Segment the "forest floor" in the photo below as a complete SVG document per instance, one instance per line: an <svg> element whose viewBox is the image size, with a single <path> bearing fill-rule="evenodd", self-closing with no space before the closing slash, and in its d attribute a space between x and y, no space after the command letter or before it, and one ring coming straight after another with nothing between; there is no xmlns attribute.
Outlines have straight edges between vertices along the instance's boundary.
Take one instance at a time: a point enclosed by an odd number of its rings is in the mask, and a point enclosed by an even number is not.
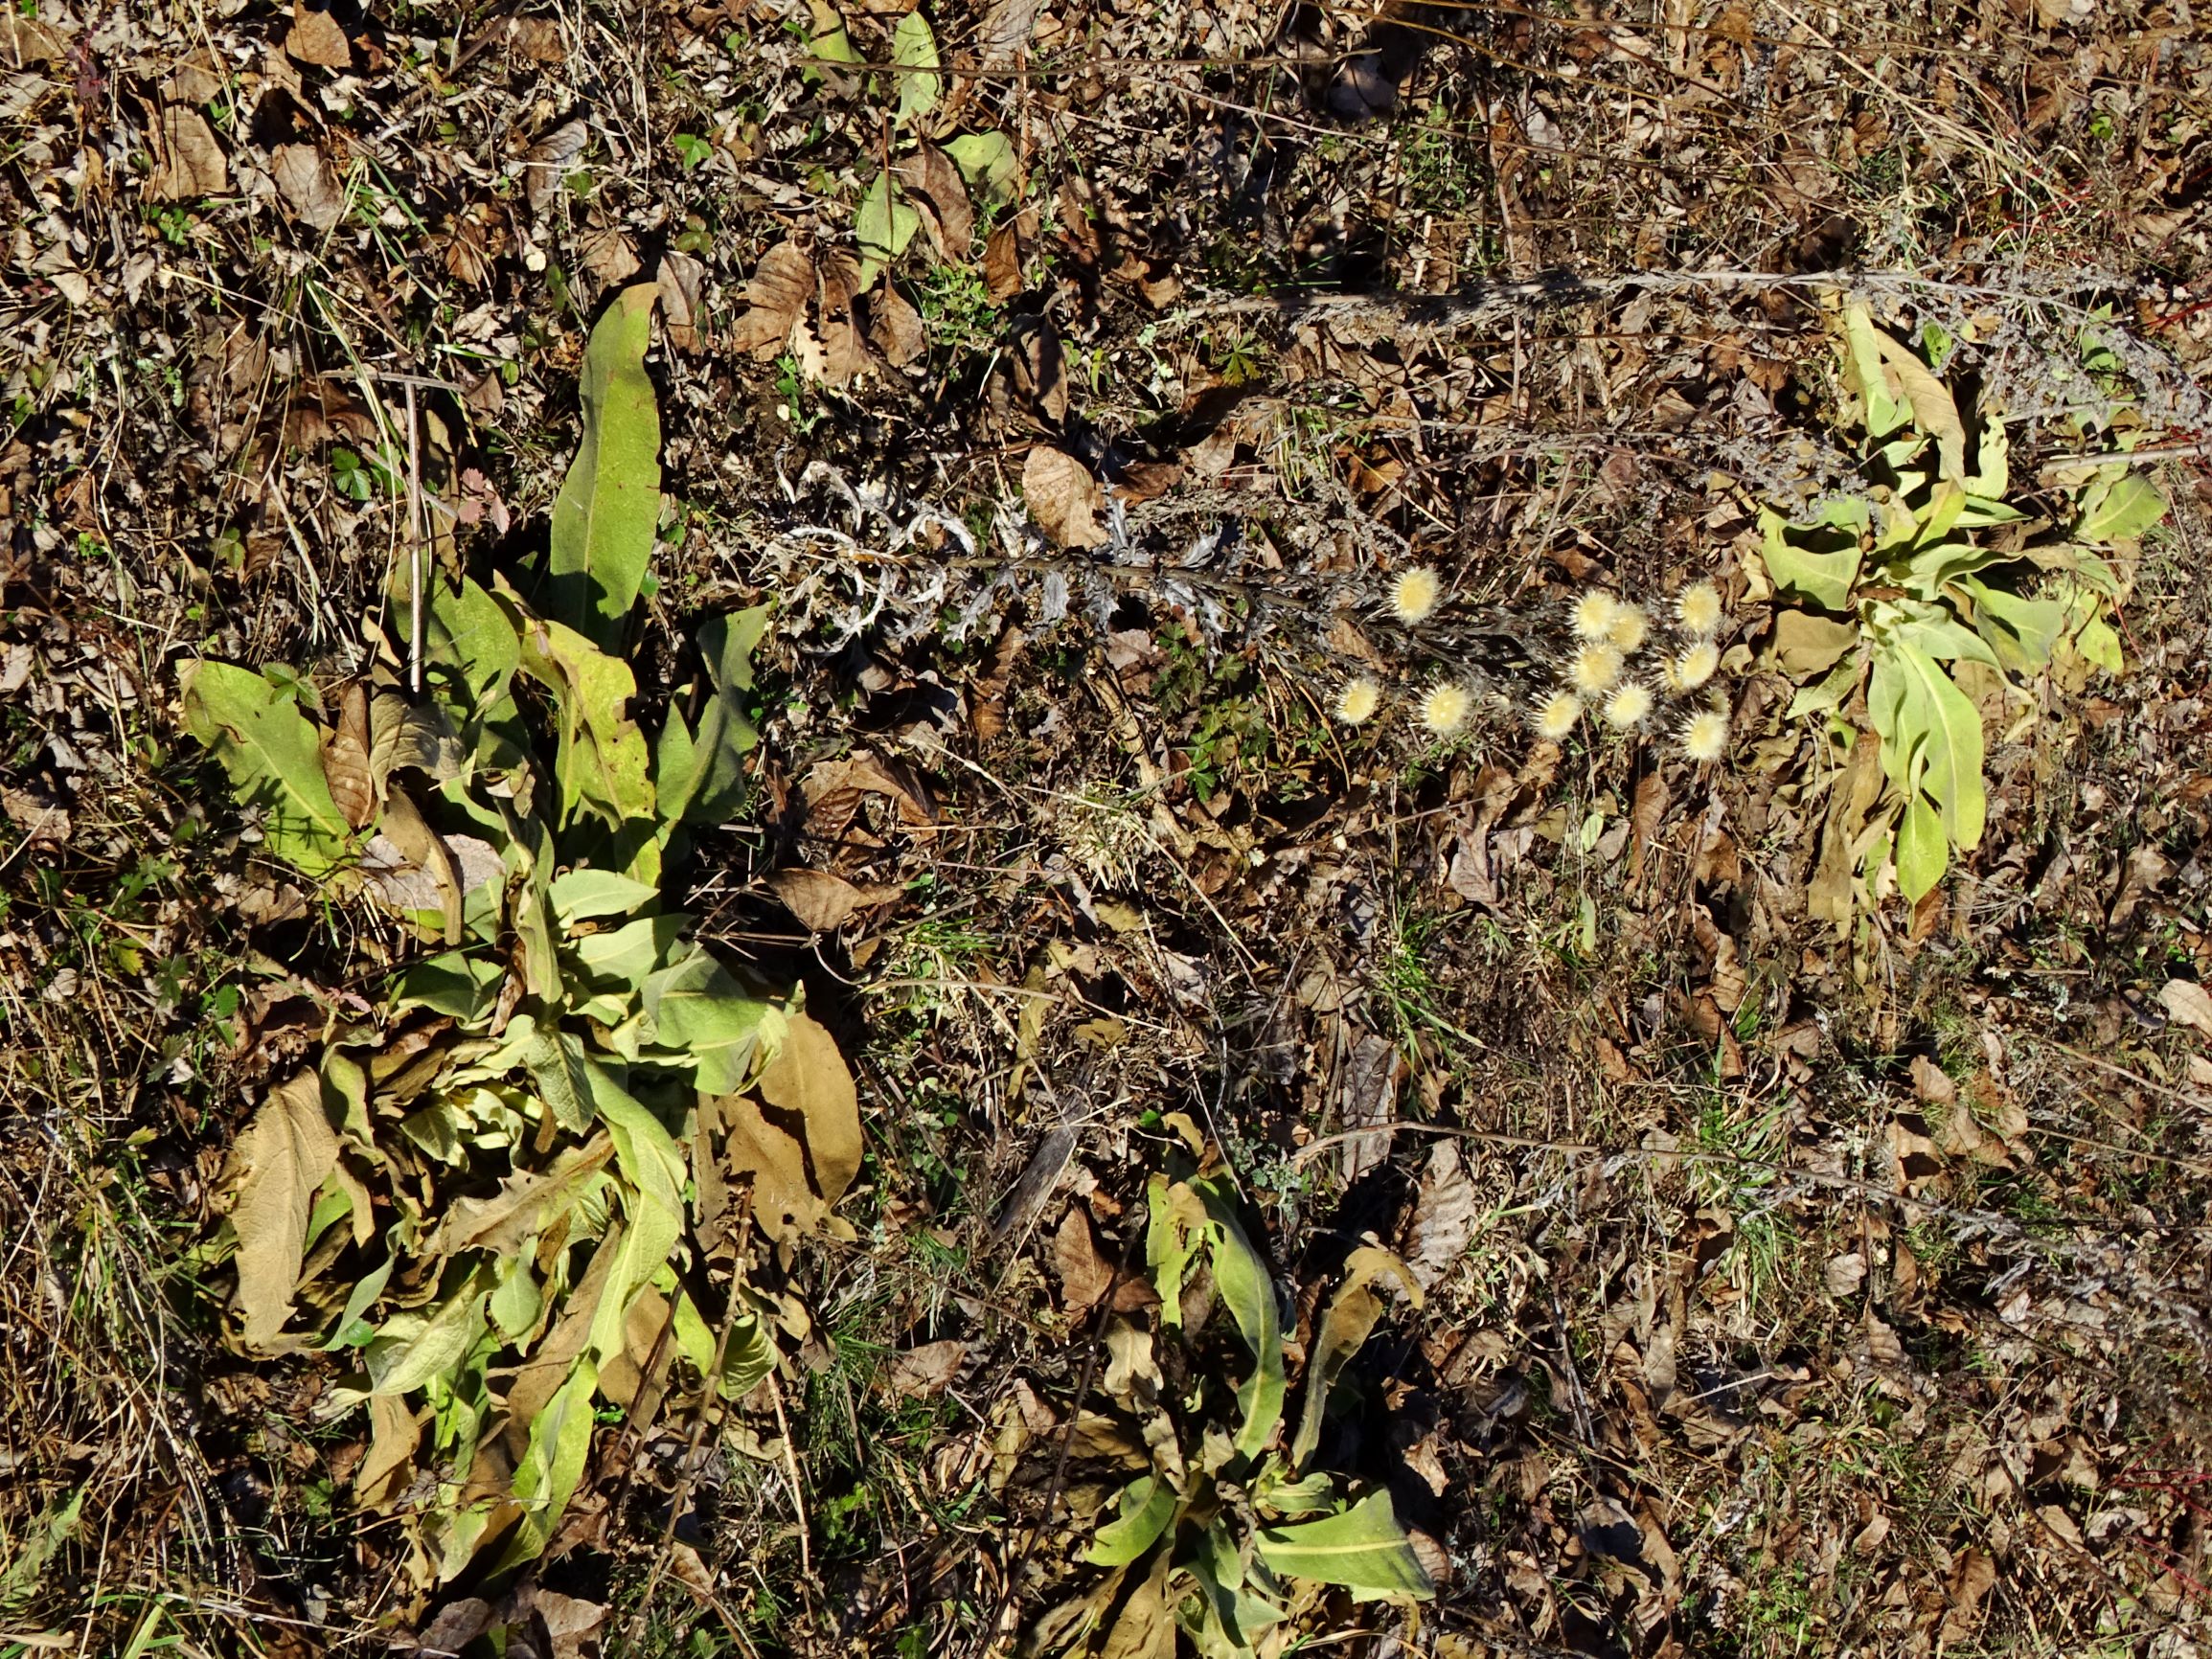
<svg viewBox="0 0 2212 1659"><path fill-rule="evenodd" d="M1313 4L1029 0L903 0L390 5L19 0L0 15L0 1656L81 1653L977 1654L1055 1644L1103 1579L1083 1554L1126 1472L1105 1423L1133 1385L1124 1330L1159 1323L1143 1269L1147 1179L1192 1144L1227 1173L1282 1299L1293 1384L1351 1251L1395 1251L1424 1294L1388 1297L1323 1444L1326 1466L1392 1499L1435 1590L1418 1604L1308 1596L1256 1650L1434 1654L2194 1654L2212 1649L2212 487L2199 378L2212 353L2212 41L2185 0ZM795 1317L775 1377L728 1413L599 1428L572 1529L523 1578L439 1587L353 1492L362 1422L319 1412L343 1357L242 1352L214 1236L233 1140L337 1001L378 984L406 943L273 867L179 716L181 664L288 665L327 691L364 671L433 449L454 567L522 571L579 438L578 364L610 295L655 282L663 508L638 661L642 704L665 697L696 620L764 602L750 802L676 873L710 945L807 997L856 1077L867 1155L841 1216L776 1268ZM1853 299L1902 337L1950 341L1982 407L2006 414L2016 491L2047 504L2068 459L2140 438L2171 512L2126 550L2119 673L2043 674L1987 729L1987 830L1919 904L1855 865L1881 779L1845 752L1866 704L1793 716L1756 507L1807 498L1838 440L1835 317ZM1529 713L1577 597L1602 588L1658 611L1700 580L1720 592L1724 752L1687 760L1667 722L1540 738ZM1238 1352L1217 1332L1166 1366L1179 1410ZM1476 688L1438 736L1404 712L1438 682ZM1171 1654L1176 1637L1107 1622L1106 1651ZM1414 569L1440 576L1434 617L1393 602ZM1384 707L1354 724L1336 699L1365 674Z"/></svg>

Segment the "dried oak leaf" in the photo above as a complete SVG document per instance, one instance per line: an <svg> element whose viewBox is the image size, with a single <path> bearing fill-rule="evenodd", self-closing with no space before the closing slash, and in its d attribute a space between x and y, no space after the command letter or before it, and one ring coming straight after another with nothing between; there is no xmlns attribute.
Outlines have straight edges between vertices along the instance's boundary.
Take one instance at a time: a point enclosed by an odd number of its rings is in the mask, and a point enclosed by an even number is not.
<svg viewBox="0 0 2212 1659"><path fill-rule="evenodd" d="M1407 1235L1406 1264L1425 1292L1432 1288L1463 1255L1472 1237L1481 1206L1476 1192L1465 1170L1459 1147L1451 1140L1440 1140L1432 1146L1423 1174Z"/></svg>
<svg viewBox="0 0 2212 1659"><path fill-rule="evenodd" d="M1104 499L1098 484L1079 461L1055 447L1039 444L1030 450L1022 473L1022 491L1033 518L1050 539L1063 548L1089 549L1103 544L1109 538L1096 520Z"/></svg>
<svg viewBox="0 0 2212 1659"><path fill-rule="evenodd" d="M144 198L150 202L188 200L221 193L228 186L227 162L205 120L194 109L175 104L163 107L159 120L159 163L145 186Z"/></svg>
<svg viewBox="0 0 2212 1659"><path fill-rule="evenodd" d="M949 1386L966 1356L968 1344L955 1339L925 1344L893 1354L886 1378L887 1387L896 1398L928 1398L942 1393Z"/></svg>
<svg viewBox="0 0 2212 1659"><path fill-rule="evenodd" d="M522 175L526 199L533 212L542 212L554 199L569 163L583 152L589 141L589 127L582 119L570 120L542 138L526 152Z"/></svg>
<svg viewBox="0 0 2212 1659"><path fill-rule="evenodd" d="M818 324L810 339L802 332L797 341L802 367L809 376L833 388L847 386L865 370L869 353L855 315L855 303L859 291L858 271L853 261L841 253L828 253L816 264L819 298Z"/></svg>
<svg viewBox="0 0 2212 1659"><path fill-rule="evenodd" d="M621 284L642 267L628 238L617 228L608 227L586 237L580 251L582 264L599 282L610 287Z"/></svg>
<svg viewBox="0 0 2212 1659"><path fill-rule="evenodd" d="M697 260L673 250L663 255L656 275L667 338L673 349L687 352L698 351L705 267Z"/></svg>
<svg viewBox="0 0 2212 1659"><path fill-rule="evenodd" d="M748 309L738 318L732 335L732 347L763 358L773 357L784 350L817 286L812 261L795 242L787 241L769 250L763 258L744 290Z"/></svg>
<svg viewBox="0 0 2212 1659"><path fill-rule="evenodd" d="M2212 993L2201 983L2176 979L2167 981L2158 994L2158 1000L2171 1018L2195 1030L2205 1036L2212 1036Z"/></svg>
<svg viewBox="0 0 2212 1659"><path fill-rule="evenodd" d="M1099 1253L1088 1216L1083 1205L1071 1207L1055 1235L1052 1245L1052 1266L1060 1282L1063 1311L1072 1317L1085 1312L1108 1292L1113 1281L1113 1267Z"/></svg>

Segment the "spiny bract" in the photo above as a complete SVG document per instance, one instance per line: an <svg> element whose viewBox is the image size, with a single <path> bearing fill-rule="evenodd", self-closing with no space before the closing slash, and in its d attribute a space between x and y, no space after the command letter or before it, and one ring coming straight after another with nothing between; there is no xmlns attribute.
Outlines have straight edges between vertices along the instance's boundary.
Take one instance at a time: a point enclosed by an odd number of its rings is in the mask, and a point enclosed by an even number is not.
<svg viewBox="0 0 2212 1659"><path fill-rule="evenodd" d="M1399 577L1392 591L1391 605L1394 615L1401 624L1409 626L1418 625L1433 614L1442 600L1441 580L1433 569L1424 566L1407 570Z"/></svg>

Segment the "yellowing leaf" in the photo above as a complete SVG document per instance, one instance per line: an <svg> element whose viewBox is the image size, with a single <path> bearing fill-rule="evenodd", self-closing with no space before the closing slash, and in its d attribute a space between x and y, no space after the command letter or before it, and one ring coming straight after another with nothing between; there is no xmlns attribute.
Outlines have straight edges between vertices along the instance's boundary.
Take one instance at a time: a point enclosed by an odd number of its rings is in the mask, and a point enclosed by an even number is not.
<svg viewBox="0 0 2212 1659"><path fill-rule="evenodd" d="M1932 804L1951 843L1965 849L1979 844L1987 804L1982 778L1984 740L1978 712L1933 658L1917 646L1887 633L1878 634L1867 695L1868 711L1881 737L1882 764L1907 805L1923 792Z"/></svg>
<svg viewBox="0 0 2212 1659"><path fill-rule="evenodd" d="M336 1163L339 1142L324 1109L321 1079L313 1071L303 1071L270 1092L234 1147L229 1160L234 1193L230 1217L238 1238L236 1304L242 1315L242 1340L251 1349L275 1345L291 1312L316 1193Z"/></svg>
<svg viewBox="0 0 2212 1659"><path fill-rule="evenodd" d="M547 614L604 647L615 644L640 589L652 552L660 504L659 422L652 381L643 367L658 284L645 282L621 292L595 327L586 345L580 390L583 414L582 440L554 505L550 536Z"/></svg>
<svg viewBox="0 0 2212 1659"><path fill-rule="evenodd" d="M581 1479L588 1457L595 1419L594 1400L599 1376L589 1356L580 1359L566 1381L532 1421L527 1449L513 1475L513 1494L524 1510L495 1571L533 1559L543 1552Z"/></svg>
<svg viewBox="0 0 2212 1659"><path fill-rule="evenodd" d="M317 730L301 710L290 690L261 674L228 664L203 660L186 663L181 673L185 728L220 761L241 804L258 810L267 850L310 877L327 876L349 853L349 828L326 780Z"/></svg>
<svg viewBox="0 0 2212 1659"><path fill-rule="evenodd" d="M553 691L558 740L554 773L560 792L560 821L565 827L580 809L588 810L618 830L651 819L655 806L650 754L642 733L628 716L627 706L637 688L629 666L599 649L588 637L549 619L536 619L523 638L521 659L524 670ZM650 871L632 870L631 875L657 880L657 866Z"/></svg>
<svg viewBox="0 0 2212 1659"><path fill-rule="evenodd" d="M1215 1286L1256 1361L1254 1370L1236 1392L1243 1419L1235 1442L1239 1451L1251 1458L1263 1451L1281 1421L1286 1386L1279 1309L1267 1266L1244 1232L1225 1184L1211 1180L1193 1184L1207 1212Z"/></svg>
<svg viewBox="0 0 2212 1659"><path fill-rule="evenodd" d="M1820 523L1811 526L1793 525L1772 508L1762 508L1763 557L1768 576L1778 590L1802 596L1829 611L1849 609L1852 590L1858 580L1862 556L1859 537L1866 523L1865 502L1856 499L1830 505ZM1823 545L1807 547L1804 540L1815 538Z"/></svg>

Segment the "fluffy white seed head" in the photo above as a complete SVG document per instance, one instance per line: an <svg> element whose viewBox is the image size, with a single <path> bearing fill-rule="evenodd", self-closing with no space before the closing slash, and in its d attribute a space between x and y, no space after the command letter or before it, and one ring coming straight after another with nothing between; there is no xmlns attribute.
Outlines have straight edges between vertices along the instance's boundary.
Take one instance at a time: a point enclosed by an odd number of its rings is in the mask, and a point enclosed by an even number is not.
<svg viewBox="0 0 2212 1659"><path fill-rule="evenodd" d="M1625 655L1633 653L1644 644L1649 632L1649 619L1641 607L1631 603L1623 603L1617 607L1606 634L1606 639Z"/></svg>
<svg viewBox="0 0 2212 1659"><path fill-rule="evenodd" d="M1716 585L1710 581L1699 581L1684 589L1676 599L1676 607L1677 619L1686 630L1696 635L1709 635L1717 629L1722 618L1722 602Z"/></svg>
<svg viewBox="0 0 2212 1659"><path fill-rule="evenodd" d="M1373 677L1362 675L1346 683L1338 693L1334 706L1334 714L1337 720L1350 725L1358 725L1370 718L1379 709L1381 699L1381 689Z"/></svg>
<svg viewBox="0 0 2212 1659"><path fill-rule="evenodd" d="M1571 689L1585 696L1599 694L1610 689L1619 678L1623 663L1621 652L1610 644L1590 644L1578 650L1568 663L1566 677Z"/></svg>
<svg viewBox="0 0 2212 1659"><path fill-rule="evenodd" d="M1717 672L1720 663L1720 654L1717 645L1709 639L1701 639L1685 648L1670 666L1671 677L1676 684L1686 690L1696 689L1706 684Z"/></svg>
<svg viewBox="0 0 2212 1659"><path fill-rule="evenodd" d="M1557 741L1566 737L1578 723L1583 711L1582 699L1570 692L1560 692L1551 696L1536 712L1534 724L1539 736L1547 740Z"/></svg>
<svg viewBox="0 0 2212 1659"><path fill-rule="evenodd" d="M1577 601L1572 613L1573 631L1578 638L1592 642L1606 640L1622 606L1613 595L1603 590L1593 589L1586 592Z"/></svg>
<svg viewBox="0 0 2212 1659"><path fill-rule="evenodd" d="M1725 751L1728 736L1728 717L1724 711L1714 708L1696 712L1683 722L1679 733L1681 751L1687 759L1701 763L1719 760Z"/></svg>
<svg viewBox="0 0 2212 1659"><path fill-rule="evenodd" d="M1472 697L1465 686L1446 681L1432 688L1423 699L1420 714L1422 723L1432 735L1448 738L1465 726L1472 711Z"/></svg>
<svg viewBox="0 0 2212 1659"><path fill-rule="evenodd" d="M1438 608L1442 596L1441 580L1433 569L1425 566L1412 568L1400 575L1392 590L1391 604L1394 615L1401 624L1407 626L1416 625L1427 619Z"/></svg>
<svg viewBox="0 0 2212 1659"><path fill-rule="evenodd" d="M1638 682L1631 681L1621 684L1613 691L1605 704L1604 715L1608 723L1619 730L1630 730L1639 725L1649 716L1653 705L1653 694L1648 687Z"/></svg>

